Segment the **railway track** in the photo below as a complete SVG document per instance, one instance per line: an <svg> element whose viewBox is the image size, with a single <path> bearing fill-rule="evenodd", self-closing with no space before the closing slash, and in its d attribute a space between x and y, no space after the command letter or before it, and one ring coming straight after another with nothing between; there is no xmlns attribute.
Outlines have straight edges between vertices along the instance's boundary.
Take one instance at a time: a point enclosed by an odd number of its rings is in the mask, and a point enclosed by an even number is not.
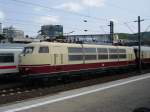
<svg viewBox="0 0 150 112"><path fill-rule="evenodd" d="M53 83L45 85L33 85L35 86L27 85L20 85L13 87L2 89L0 89L0 103L1 105L4 104L19 101L26 100L26 99L38 97L47 95L54 94L60 92L78 88L85 87L93 85L107 82L112 81L129 77L137 75L141 75L135 72L129 72L131 73L118 74L114 75L108 74L106 76L106 74L99 76L98 75L98 74L91 77L78 77L74 78L70 81L69 82L63 81L55 82L55 84ZM141 74L145 73L149 73L150 71L150 70L146 70L141 73Z"/></svg>
<svg viewBox="0 0 150 112"><path fill-rule="evenodd" d="M21 81L20 82L20 77L13 77L13 75L10 79L10 77L0 77L0 90L7 89L8 89L11 88L9 89L13 88L18 87L23 85Z"/></svg>

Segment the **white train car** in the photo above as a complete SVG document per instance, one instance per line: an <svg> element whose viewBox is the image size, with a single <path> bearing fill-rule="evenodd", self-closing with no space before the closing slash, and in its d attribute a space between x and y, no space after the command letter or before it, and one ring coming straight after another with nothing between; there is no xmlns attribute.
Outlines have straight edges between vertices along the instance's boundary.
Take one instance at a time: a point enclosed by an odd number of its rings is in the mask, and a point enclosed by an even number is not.
<svg viewBox="0 0 150 112"><path fill-rule="evenodd" d="M35 43L31 43L27 45L24 49L23 53L22 53L20 58L19 69L21 73L21 74L25 74L27 76L32 76L36 77L41 76L53 76L54 73L56 75L61 74L69 74L81 72L83 73L88 72L92 72L105 70L106 71L112 69L130 68L135 67L135 56L134 49L131 47L116 46L108 45L97 45L79 44L59 43L42 42L39 42Z"/></svg>
<svg viewBox="0 0 150 112"><path fill-rule="evenodd" d="M19 56L23 49L24 48L7 48L9 47L5 48L4 47L2 48L1 46L0 51L0 77L7 76L11 76L11 74L15 74L19 72L18 67L19 60Z"/></svg>

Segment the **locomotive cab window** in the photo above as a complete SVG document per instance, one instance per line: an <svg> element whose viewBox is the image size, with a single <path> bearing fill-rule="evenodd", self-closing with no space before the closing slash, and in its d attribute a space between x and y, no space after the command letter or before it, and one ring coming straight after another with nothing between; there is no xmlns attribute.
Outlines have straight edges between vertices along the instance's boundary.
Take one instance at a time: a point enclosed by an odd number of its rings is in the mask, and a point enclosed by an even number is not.
<svg viewBox="0 0 150 112"><path fill-rule="evenodd" d="M39 53L49 53L49 48L47 46L43 46L39 48Z"/></svg>
<svg viewBox="0 0 150 112"><path fill-rule="evenodd" d="M23 51L23 54L31 54L33 52L34 48L35 47L25 47Z"/></svg>

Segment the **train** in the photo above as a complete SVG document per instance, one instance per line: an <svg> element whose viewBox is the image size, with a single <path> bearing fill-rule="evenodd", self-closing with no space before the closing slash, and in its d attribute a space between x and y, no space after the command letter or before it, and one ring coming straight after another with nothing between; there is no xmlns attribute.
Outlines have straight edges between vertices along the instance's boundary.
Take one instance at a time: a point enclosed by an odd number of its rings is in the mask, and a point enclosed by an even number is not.
<svg viewBox="0 0 150 112"><path fill-rule="evenodd" d="M142 46L141 49L141 60L142 68L146 69L144 68L150 68L149 65L150 67L150 47L146 46ZM137 66L138 64L138 58L139 60L138 51L138 46L133 46L136 58Z"/></svg>
<svg viewBox="0 0 150 112"><path fill-rule="evenodd" d="M11 47L7 48L9 47L5 48L3 47L1 48L0 49L0 77L11 77L19 73L18 65L19 63L19 56L23 49L24 48L9 48Z"/></svg>
<svg viewBox="0 0 150 112"><path fill-rule="evenodd" d="M138 48L136 47L119 46L109 45L96 45L82 44L68 43L46 42L37 42L35 43L31 43L25 46L24 50L23 51L20 56L19 71L22 74L26 77L36 78L47 77L64 76L68 76L74 74L98 73L105 71L122 70L135 70L137 66L138 54ZM148 46L145 51L143 46L141 56L142 64L145 66L150 65L150 49Z"/></svg>

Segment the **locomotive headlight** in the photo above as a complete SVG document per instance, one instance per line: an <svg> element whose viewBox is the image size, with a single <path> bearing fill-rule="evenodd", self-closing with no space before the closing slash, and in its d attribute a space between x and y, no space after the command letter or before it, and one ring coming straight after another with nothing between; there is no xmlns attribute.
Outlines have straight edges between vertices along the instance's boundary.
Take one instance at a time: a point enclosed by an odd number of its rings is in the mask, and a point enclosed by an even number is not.
<svg viewBox="0 0 150 112"><path fill-rule="evenodd" d="M25 72L26 71L30 70L30 68L25 68Z"/></svg>
<svg viewBox="0 0 150 112"><path fill-rule="evenodd" d="M22 54L21 53L19 57L22 57L24 55Z"/></svg>

